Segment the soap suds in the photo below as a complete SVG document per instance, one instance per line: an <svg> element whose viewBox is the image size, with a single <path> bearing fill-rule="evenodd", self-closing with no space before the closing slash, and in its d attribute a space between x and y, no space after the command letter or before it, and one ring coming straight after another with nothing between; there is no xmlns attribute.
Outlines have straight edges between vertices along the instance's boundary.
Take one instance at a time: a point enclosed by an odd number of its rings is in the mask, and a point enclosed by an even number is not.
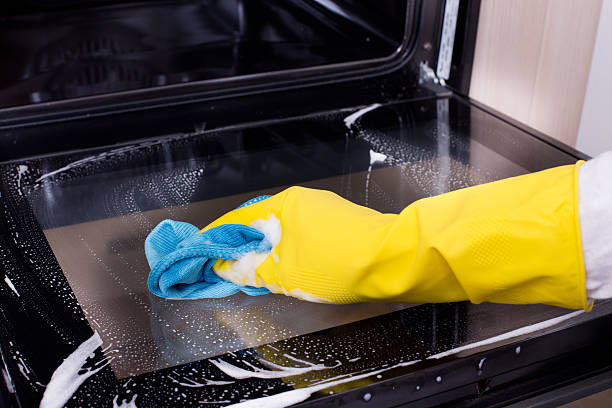
<svg viewBox="0 0 612 408"><path fill-rule="evenodd" d="M427 357L427 359L438 359L467 350L490 344L531 333L554 326L564 321L584 313L583 309L575 312L570 313L551 319L543 321L539 323L519 328L506 333L485 339L484 340L469 344Z"/></svg>
<svg viewBox="0 0 612 408"><path fill-rule="evenodd" d="M20 295L13 284L9 277L5 275L4 281L14 293L18 296L20 296Z"/></svg>
<svg viewBox="0 0 612 408"><path fill-rule="evenodd" d="M17 172L18 176L17 183L18 191L20 195L23 195L21 189L21 181L22 177L29 169L29 167L25 165L19 165L17 168Z"/></svg>
<svg viewBox="0 0 612 408"><path fill-rule="evenodd" d="M226 385L233 384L235 381L219 381L204 379L205 383L195 381L189 378L184 377L180 379L175 378L168 374L168 378L175 383L185 387L192 388L198 388L211 385ZM177 376L179 375L175 373Z"/></svg>
<svg viewBox="0 0 612 408"><path fill-rule="evenodd" d="M371 174L374 164L378 162L383 162L387 159L387 155L375 151L370 149L370 163L367 172L365 190L365 206L368 206L369 202L369 187Z"/></svg>
<svg viewBox="0 0 612 408"><path fill-rule="evenodd" d="M129 152L136 149L155 145L159 141L148 141L150 142L145 142L135 145L130 145L121 147L105 152L96 155L88 156L70 163L62 167L40 176L35 182L39 182L45 179L68 170L81 166L85 164L109 158L113 156Z"/></svg>
<svg viewBox="0 0 612 408"><path fill-rule="evenodd" d="M134 395L131 400L123 399L119 402L119 405L117 402L119 397L117 394L113 400L113 408L137 408L135 401L138 395L139 394L134 394Z"/></svg>
<svg viewBox="0 0 612 408"><path fill-rule="evenodd" d="M295 288L284 292L286 295L297 298L303 300L315 303L325 303L330 304L334 303L330 300L313 295L298 288Z"/></svg>
<svg viewBox="0 0 612 408"><path fill-rule="evenodd" d="M238 379L255 378L270 379L287 377L304 374L312 371L316 371L334 368L335 366L330 367L320 364L315 364L304 362L309 366L305 367L290 367L282 366L266 361L261 362L277 370L268 370L252 366L254 371L247 370L233 365L223 360L208 360L227 375L234 378Z"/></svg>
<svg viewBox="0 0 612 408"><path fill-rule="evenodd" d="M242 286L262 287L263 285L258 283L255 272L257 267L259 267L275 249L280 241L282 233L280 221L273 213L267 220L260 219L256 220L249 225L264 234L266 240L271 244L272 248L270 252L266 253L260 253L253 251L248 253L236 260L231 260L227 263L227 267L222 270L215 269L215 273L222 278Z"/></svg>
<svg viewBox="0 0 612 408"><path fill-rule="evenodd" d="M297 358L286 353L283 353L282 356L290 360L307 365L312 366L313 364L311 362Z"/></svg>
<svg viewBox="0 0 612 408"><path fill-rule="evenodd" d="M371 111L381 106L381 104L377 103L375 103L359 110L344 118L344 122L347 128L350 128L355 122L358 119L366 113Z"/></svg>
<svg viewBox="0 0 612 408"><path fill-rule="evenodd" d="M246 401L231 405L229 407L242 408L253 408L257 407L276 408L283 408L303 401L309 398L313 393L341 384L354 381L372 376L395 368L408 366L418 362L421 360L409 361L411 362L400 363L390 367L384 368L364 374L353 376L334 381L325 381L315 385L284 392L272 396L264 397Z"/></svg>
<svg viewBox="0 0 612 408"><path fill-rule="evenodd" d="M105 367L109 362L93 369L84 369L83 367L89 357L92 356L96 349L102 345L102 340L96 331L89 339L84 342L60 364L53 374L45 390L40 404L40 408L59 408L64 406L74 393L85 380ZM86 370L81 374L78 373L83 370Z"/></svg>
<svg viewBox="0 0 612 408"><path fill-rule="evenodd" d="M331 300L319 297L304 291L298 288L295 288L291 290L288 290L278 283L268 283L264 286L268 289L273 293L280 294L315 303L319 303L334 304Z"/></svg>
<svg viewBox="0 0 612 408"><path fill-rule="evenodd" d="M375 151L370 149L370 166L378 162L383 162L387 159L387 155Z"/></svg>
<svg viewBox="0 0 612 408"><path fill-rule="evenodd" d="M281 240L282 232L280 221L273 213L267 220L258 219L248 225L264 234L266 240L271 244L272 248L268 253L259 253L255 251L250 252L235 260L231 260L227 262L223 269L214 269L215 273L222 278L241 286L265 287L273 293L282 294L304 300L317 303L332 303L330 300L318 297L302 290L298 288L287 290L278 283L265 283L258 280L255 273L257 268L271 255L276 263L280 262L275 250L276 247Z"/></svg>

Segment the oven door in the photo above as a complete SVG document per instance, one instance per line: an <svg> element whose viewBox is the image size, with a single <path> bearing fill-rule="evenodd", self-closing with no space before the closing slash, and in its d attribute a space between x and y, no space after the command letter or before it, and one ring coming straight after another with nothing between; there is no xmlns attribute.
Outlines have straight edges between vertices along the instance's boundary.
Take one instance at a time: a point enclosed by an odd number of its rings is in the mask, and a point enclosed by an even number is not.
<svg viewBox="0 0 612 408"><path fill-rule="evenodd" d="M610 304L600 304L589 314L540 305L520 306L463 303L432 305L390 304L326 305L309 303L279 295L253 297L238 295L220 299L188 300L160 299L148 292L144 238L162 219L175 219L202 226L250 198L297 185L331 190L354 202L385 212L398 212L415 199L576 161L577 156L522 130L459 97L445 94L388 102L362 88L344 94L360 104L320 110L315 92L257 96L217 105L216 114L208 115L215 128L185 118L203 116L213 105L192 106L188 112L171 109L142 114L47 126L43 129L84 135L103 124L106 132L130 132L135 126L152 137L138 142L8 161L0 165L1 189L0 245L3 279L0 307L4 316L1 340L6 395L23 406L49 401L76 406L104 406L132 402L138 406L192 406L198 404L224 405L273 395L285 402L325 403L332 397L354 402L375 398L380 406L419 402L495 396L510 383L539 375L541 388L545 372L574 350L600 346L601 338L584 325L603 325ZM288 113L294 103L308 108L307 114L229 124L234 117L251 118L253 108L268 112L283 98ZM572 375L584 375L609 363L609 352L603 352L596 361L571 361ZM523 396L540 391L529 381L520 389ZM384 162L371 163L373 152L385 154ZM185 132L185 123L192 123L193 131ZM164 121L163 135L155 124Z"/></svg>

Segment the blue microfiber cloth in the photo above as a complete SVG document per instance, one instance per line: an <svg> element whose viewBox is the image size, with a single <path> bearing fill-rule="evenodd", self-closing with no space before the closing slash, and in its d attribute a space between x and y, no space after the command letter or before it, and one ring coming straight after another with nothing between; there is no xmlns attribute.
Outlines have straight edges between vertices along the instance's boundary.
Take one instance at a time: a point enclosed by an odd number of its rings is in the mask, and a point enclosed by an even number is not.
<svg viewBox="0 0 612 408"><path fill-rule="evenodd" d="M272 248L271 244L260 231L242 224L224 224L200 233L198 228L189 223L170 220L164 220L151 231L145 241L145 253L151 269L148 279L148 287L151 292L159 297L180 299L215 298L229 296L241 291L250 295L261 295L269 293L267 289L247 286L243 287L218 277L211 268L217 259L237 259L249 252L269 252ZM260 196L246 202L238 208L263 200L270 196Z"/></svg>

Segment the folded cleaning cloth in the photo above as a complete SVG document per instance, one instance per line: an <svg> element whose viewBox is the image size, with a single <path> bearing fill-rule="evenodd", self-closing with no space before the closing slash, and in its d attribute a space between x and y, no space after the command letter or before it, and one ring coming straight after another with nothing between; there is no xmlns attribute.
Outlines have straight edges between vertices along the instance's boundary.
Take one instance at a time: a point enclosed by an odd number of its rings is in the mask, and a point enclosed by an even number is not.
<svg viewBox="0 0 612 408"><path fill-rule="evenodd" d="M197 227L189 223L170 220L164 220L151 231L145 241L145 253L151 270L148 277L148 289L158 297L180 299L215 298L229 296L241 291L250 295L260 295L270 293L267 289L247 286L242 287L218 277L211 268L217 259L238 259L250 252L266 253L272 249L272 244L266 239L264 234L256 229L242 224L224 224L200 233ZM270 196L260 196L246 202L238 208L263 200Z"/></svg>

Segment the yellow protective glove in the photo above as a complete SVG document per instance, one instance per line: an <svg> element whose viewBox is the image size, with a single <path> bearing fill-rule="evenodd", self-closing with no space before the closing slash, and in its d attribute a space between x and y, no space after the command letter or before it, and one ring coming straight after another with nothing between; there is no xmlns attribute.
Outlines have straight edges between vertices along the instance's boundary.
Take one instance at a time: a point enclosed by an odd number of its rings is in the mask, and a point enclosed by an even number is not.
<svg viewBox="0 0 612 408"><path fill-rule="evenodd" d="M484 301L517 304L542 303L576 309L588 309L585 288L585 275L579 230L577 176L580 163L570 165L463 189L413 202L399 214L384 214L352 203L331 192L297 187L291 187L265 200L227 213L205 228L228 223L247 224L264 231L280 221L280 240L270 254L257 255L240 261L217 260L213 269L220 276L237 284L261 287L310 301L340 303L376 301L420 303L469 300L477 304Z"/></svg>

